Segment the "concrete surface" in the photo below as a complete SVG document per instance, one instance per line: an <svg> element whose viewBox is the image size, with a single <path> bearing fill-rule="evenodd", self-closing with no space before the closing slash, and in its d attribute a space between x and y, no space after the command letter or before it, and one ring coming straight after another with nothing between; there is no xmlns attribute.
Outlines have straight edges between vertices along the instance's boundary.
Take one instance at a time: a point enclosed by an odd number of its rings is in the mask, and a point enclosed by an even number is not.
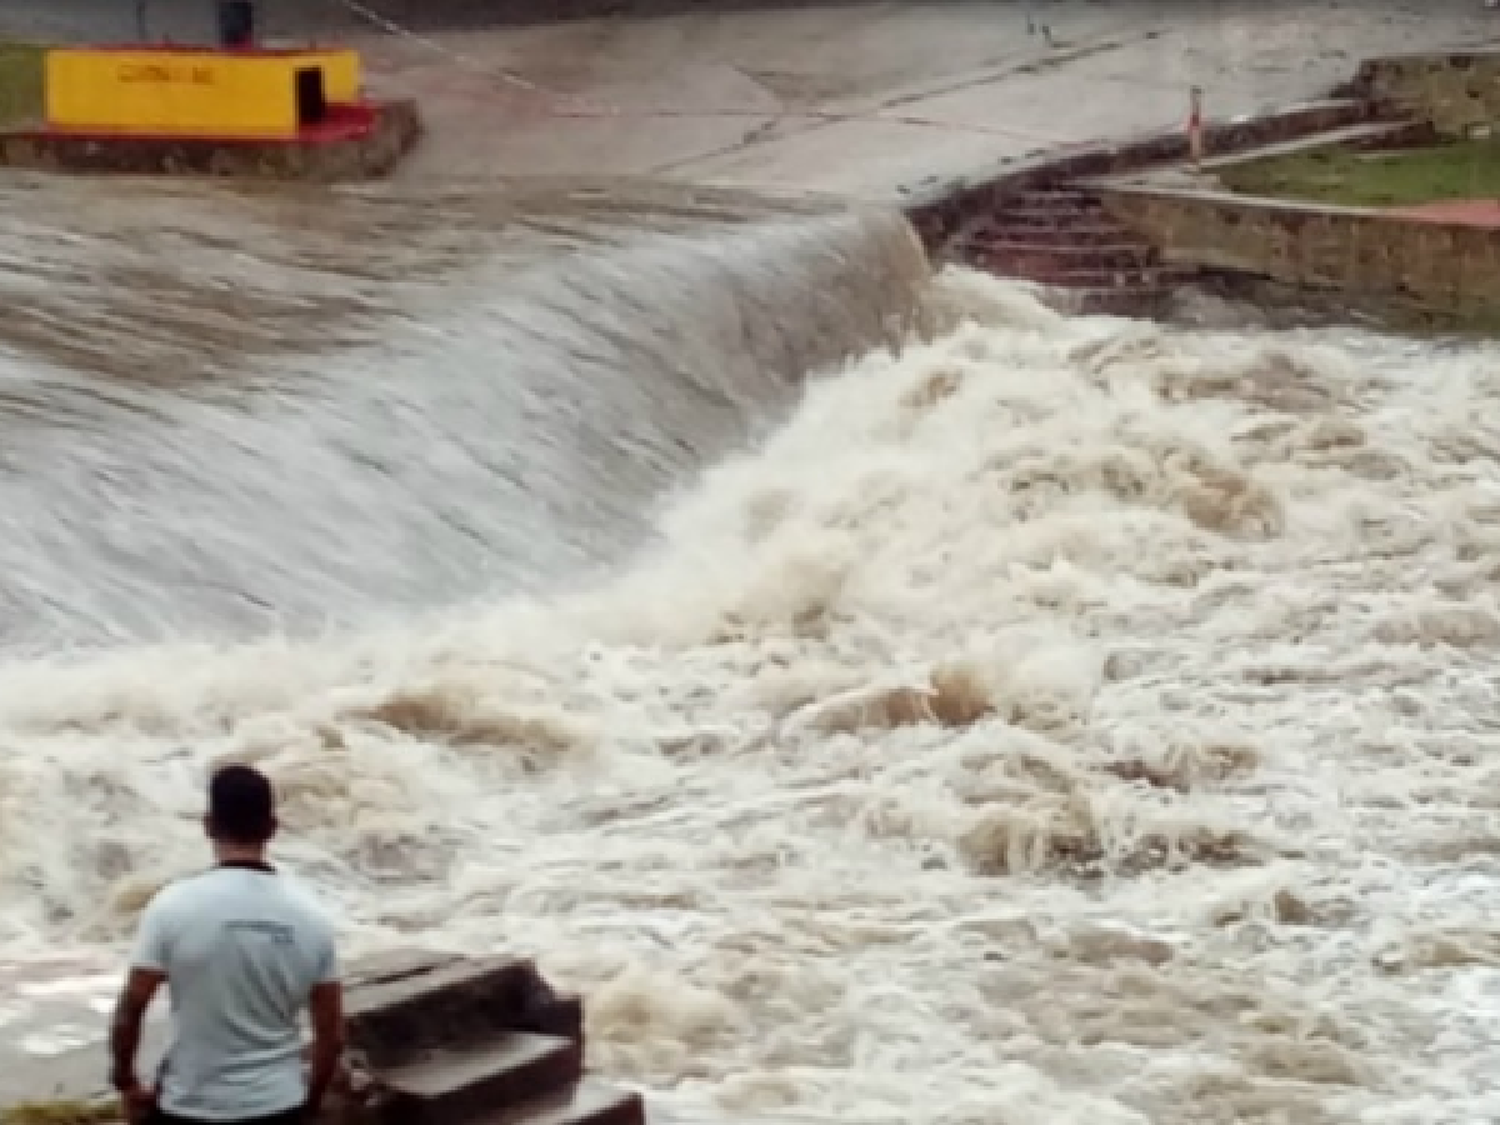
<svg viewBox="0 0 1500 1125"><path fill-rule="evenodd" d="M1471 45L1500 33L1500 20L1473 3L1343 8L1329 4L1150 3L1139 0L1053 0L1031 4L901 4L702 13L635 21L599 20L503 31L376 37L368 45L380 89L421 99L432 136L403 174L410 177L552 174L645 175L756 188L802 188L883 201L1057 147L1172 126L1186 119L1189 87L1203 85L1208 115L1223 118L1315 95L1351 76L1361 57L1401 49Z"/></svg>
<svg viewBox="0 0 1500 1125"><path fill-rule="evenodd" d="M1142 0L1015 0L748 7L639 1L612 6L655 14L572 20L483 31L442 30L492 17L514 23L553 6L518 0L371 0L356 7L394 18L378 26L337 0L267 0L265 24L272 35L340 34L366 47L379 93L420 98L432 135L403 173L407 178L550 175L651 176L755 188L801 188L883 201L1052 148L1178 124L1186 117L1189 86L1202 84L1210 117L1235 115L1321 93L1370 55L1439 47L1474 46L1500 37L1500 16L1472 0L1380 4L1177 2ZM88 37L129 36L135 7L123 0L6 0L0 30ZM186 38L208 35L208 0L150 0L152 29ZM562 10L588 10L581 0Z"/></svg>
<svg viewBox="0 0 1500 1125"><path fill-rule="evenodd" d="M86 953L0 962L0 1073L0 1105L57 1098L84 1099L108 1094L108 1058L103 1046L108 1018L122 979L112 958ZM148 1067L155 1063L166 1043L165 1004L155 1004L142 1054Z"/></svg>

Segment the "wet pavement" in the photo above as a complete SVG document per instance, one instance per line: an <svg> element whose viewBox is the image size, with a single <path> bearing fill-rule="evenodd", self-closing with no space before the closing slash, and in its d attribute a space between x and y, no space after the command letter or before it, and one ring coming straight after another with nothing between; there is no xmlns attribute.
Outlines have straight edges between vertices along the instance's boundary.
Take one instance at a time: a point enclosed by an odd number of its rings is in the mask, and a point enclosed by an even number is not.
<svg viewBox="0 0 1500 1125"><path fill-rule="evenodd" d="M566 175L662 177L686 182L838 193L886 202L1056 148L1174 126L1186 120L1189 87L1203 86L1207 116L1220 119L1323 94L1368 55L1500 41L1500 17L1470 0L1378 5L1090 0L746 6L624 5L648 13L474 30L486 17L517 21L536 5L460 0L421 6L402 0L305 6L282 0L266 4L265 26L271 36L338 35L364 48L377 92L420 98L430 136L400 175L409 179ZM77 38L130 36L134 6L100 0L13 0L0 15L0 28ZM189 39L210 35L206 2L157 0L149 8L153 32Z"/></svg>
<svg viewBox="0 0 1500 1125"><path fill-rule="evenodd" d="M107 1060L102 1047L103 1031L120 983L118 968L95 955L81 954L0 962L0 1042L0 1104L56 1099L87 1100L108 1095ZM167 1036L163 1004L156 1004L142 1050L147 1069L159 1054Z"/></svg>
<svg viewBox="0 0 1500 1125"><path fill-rule="evenodd" d="M1472 4L1389 6L1376 10L1284 3L1248 12L1243 5L1116 2L901 5L701 13L635 22L603 20L483 33L380 36L367 47L382 90L420 97L432 135L402 174L407 177L578 173L639 175L762 188L798 187L886 202L1061 147L1172 127L1186 119L1190 86L1203 86L1207 115L1221 119L1324 94L1367 54L1473 43L1496 35L1500 21Z"/></svg>

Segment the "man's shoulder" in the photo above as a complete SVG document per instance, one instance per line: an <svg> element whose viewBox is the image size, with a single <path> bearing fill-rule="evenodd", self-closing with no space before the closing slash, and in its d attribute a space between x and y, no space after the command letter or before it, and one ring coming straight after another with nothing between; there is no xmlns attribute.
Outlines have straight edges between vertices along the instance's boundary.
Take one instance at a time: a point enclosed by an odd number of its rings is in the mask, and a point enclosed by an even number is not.
<svg viewBox="0 0 1500 1125"><path fill-rule="evenodd" d="M196 913L217 900L243 901L246 897L244 888L225 879L225 868L215 866L187 873L170 880L160 888L147 905L147 911L160 914L181 913Z"/></svg>
<svg viewBox="0 0 1500 1125"><path fill-rule="evenodd" d="M250 884L221 878L222 868L210 868L182 876L164 885L146 906L144 916L152 925L169 929L192 928L195 924L218 925L226 916L291 925L301 941L322 944L334 941L334 922L310 891L291 878L273 876Z"/></svg>
<svg viewBox="0 0 1500 1125"><path fill-rule="evenodd" d="M173 878L164 883L147 902L145 910L148 914L165 914L180 908L183 903L190 900L200 892L202 881L208 872L196 871Z"/></svg>

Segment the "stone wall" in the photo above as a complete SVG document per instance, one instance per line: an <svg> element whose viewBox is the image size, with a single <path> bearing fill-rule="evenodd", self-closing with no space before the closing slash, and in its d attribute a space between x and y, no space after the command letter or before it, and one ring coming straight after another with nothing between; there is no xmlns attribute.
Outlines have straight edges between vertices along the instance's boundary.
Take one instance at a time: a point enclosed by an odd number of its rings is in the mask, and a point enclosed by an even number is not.
<svg viewBox="0 0 1500 1125"><path fill-rule="evenodd" d="M1027 191L1056 186L1085 178L1115 175L1187 158L1189 150L1185 130L1177 129L1125 139L1110 145L1090 145L1050 153L1035 161L1004 164L969 181L942 184L906 203L904 211L933 258L942 258L971 219L992 213L1008 199ZM1379 119L1378 107L1357 99L1331 99L1294 105L1253 118L1205 124L1205 142L1210 152L1221 155L1249 150L1310 134Z"/></svg>
<svg viewBox="0 0 1500 1125"><path fill-rule="evenodd" d="M1100 191L1109 213L1160 247L1167 261L1256 277L1308 289L1344 291L1364 305L1371 299L1386 303L1402 319L1416 317L1436 325L1491 327L1500 322L1500 228L1415 220L1354 208L1316 207L1216 193L1121 186Z"/></svg>
<svg viewBox="0 0 1500 1125"><path fill-rule="evenodd" d="M1353 96L1379 101L1399 110L1430 119L1441 133L1460 136L1500 126L1500 50L1444 54L1427 54L1396 56L1364 61L1345 92Z"/></svg>

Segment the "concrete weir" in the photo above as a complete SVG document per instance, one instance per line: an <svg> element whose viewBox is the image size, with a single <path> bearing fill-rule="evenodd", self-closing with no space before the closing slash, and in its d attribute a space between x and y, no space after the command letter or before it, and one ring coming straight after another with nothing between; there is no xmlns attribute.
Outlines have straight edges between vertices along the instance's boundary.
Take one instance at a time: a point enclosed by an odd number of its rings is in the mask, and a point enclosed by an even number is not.
<svg viewBox="0 0 1500 1125"><path fill-rule="evenodd" d="M530 961L501 957L475 959L404 951L363 962L350 971L346 984L346 1011L349 1040L345 1071L335 1096L325 1110L325 1121L349 1125L643 1125L646 1116L641 1096L586 1075L582 1002L553 990ZM25 1102L90 1103L109 1099L103 1054L95 1044L48 1060L45 1089L32 1074ZM158 1024L152 1037L159 1052L163 1029Z"/></svg>

